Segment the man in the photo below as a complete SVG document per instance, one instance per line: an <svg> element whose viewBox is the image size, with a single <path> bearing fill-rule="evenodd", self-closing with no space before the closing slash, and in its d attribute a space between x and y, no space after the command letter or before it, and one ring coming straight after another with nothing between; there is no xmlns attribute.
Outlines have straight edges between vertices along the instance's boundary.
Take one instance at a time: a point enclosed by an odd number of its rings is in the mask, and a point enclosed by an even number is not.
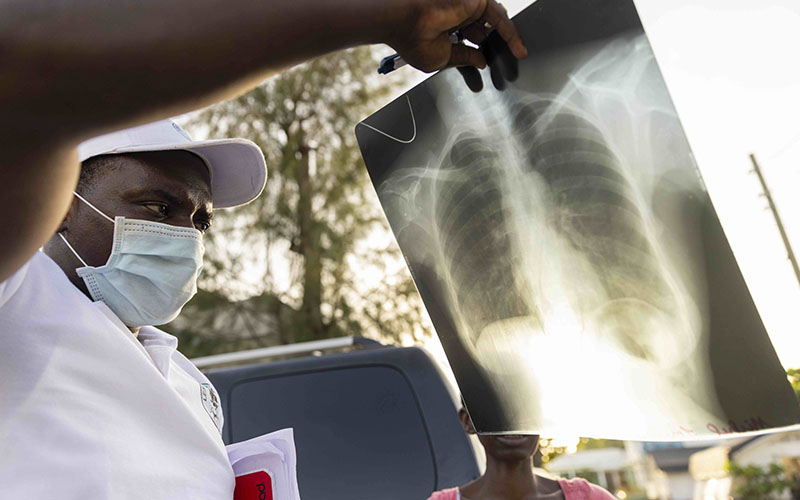
<svg viewBox="0 0 800 500"><path fill-rule="evenodd" d="M173 318L192 294L202 260L202 234L211 224L211 208L243 204L259 194L264 182L263 158L248 145L193 143L168 121L85 141L77 152L83 168L74 160L74 144L98 132L161 117L212 102L278 69L325 52L362 43L388 42L410 63L424 70L485 63L480 51L449 43L449 32L460 27L477 40L496 28L518 57L526 52L503 9L492 0L348 0L330 3L319 0L133 2L9 0L0 4L0 99L4 157L0 166L0 204L7 216L0 233L0 400L0 492L10 498L64 498L231 499L233 478L219 434L223 422L216 394L203 376L175 350L175 339L151 327Z"/></svg>
<svg viewBox="0 0 800 500"><path fill-rule="evenodd" d="M0 354L0 443L0 485L9 498L57 496L61 498L232 498L233 476L220 435L223 422L218 396L207 379L176 350L177 339L149 325L171 321L196 291L195 282L202 266L202 235L211 225L213 206L230 207L252 201L265 186L266 170L263 157L256 144L240 139L194 142L175 124L167 120L95 138L78 146L82 173L67 215L42 250L8 280L0 284L0 334L5 342Z"/></svg>

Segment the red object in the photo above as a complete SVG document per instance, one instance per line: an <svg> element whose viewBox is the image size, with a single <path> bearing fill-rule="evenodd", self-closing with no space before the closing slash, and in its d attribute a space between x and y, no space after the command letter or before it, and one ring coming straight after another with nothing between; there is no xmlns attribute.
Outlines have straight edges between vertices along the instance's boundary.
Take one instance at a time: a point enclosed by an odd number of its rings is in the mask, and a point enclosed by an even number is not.
<svg viewBox="0 0 800 500"><path fill-rule="evenodd" d="M272 479L270 475L267 471L263 470L235 477L235 487L233 500L274 500Z"/></svg>

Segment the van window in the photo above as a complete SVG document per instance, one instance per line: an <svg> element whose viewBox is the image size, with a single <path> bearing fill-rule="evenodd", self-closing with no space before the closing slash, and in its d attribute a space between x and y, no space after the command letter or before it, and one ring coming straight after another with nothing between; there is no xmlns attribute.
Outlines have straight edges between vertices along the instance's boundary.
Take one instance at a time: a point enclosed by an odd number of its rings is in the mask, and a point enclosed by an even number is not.
<svg viewBox="0 0 800 500"><path fill-rule="evenodd" d="M412 388L402 373L390 366L369 365L265 377L236 384L231 390L225 425L230 427L232 442L237 442L285 427L293 427L298 458L298 482L303 500L373 500L377 498L388 500L425 499L435 487L435 466L428 434ZM399 488L397 478L402 478Z"/></svg>

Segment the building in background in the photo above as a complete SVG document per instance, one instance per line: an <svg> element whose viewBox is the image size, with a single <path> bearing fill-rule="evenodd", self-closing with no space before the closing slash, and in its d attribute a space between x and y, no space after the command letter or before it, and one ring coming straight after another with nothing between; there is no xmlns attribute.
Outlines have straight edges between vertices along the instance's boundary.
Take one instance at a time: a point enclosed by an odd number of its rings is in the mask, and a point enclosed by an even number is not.
<svg viewBox="0 0 800 500"><path fill-rule="evenodd" d="M630 446L626 443L625 449L616 447L583 450L570 454L561 455L551 460L547 465L547 469L550 473L567 478L581 477L606 489L621 499L647 498L646 490L646 479L644 475L644 458L637 446Z"/></svg>
<svg viewBox="0 0 800 500"><path fill-rule="evenodd" d="M690 472L695 482L694 500L727 500L732 497L737 498L746 498L738 492L743 487L749 486L744 481L752 483L756 481L763 483L763 487L768 487L770 482L774 484L779 481L794 482L797 486L800 469L800 429L787 432L727 440L718 445L693 454L690 458ZM764 495L764 498L781 499L790 499L795 498L789 488L779 488L773 492ZM742 470L751 466L753 477L746 479L731 474L731 469ZM779 466L783 471L778 474L769 474L770 466Z"/></svg>
<svg viewBox="0 0 800 500"><path fill-rule="evenodd" d="M652 499L667 500L692 500L695 489L695 481L689 471L689 462L692 455L717 443L718 441L706 442L648 442L642 443L642 448L647 457L648 496Z"/></svg>
<svg viewBox="0 0 800 500"><path fill-rule="evenodd" d="M547 470L551 473L564 477L582 477L605 488L621 499L630 500L640 499L659 500L694 500L697 488L696 481L690 472L690 457L699 452L720 443L719 440L698 442L624 442L624 448L615 447L583 450L570 454L561 455L551 460L547 465ZM729 500L725 497L716 497L722 500Z"/></svg>

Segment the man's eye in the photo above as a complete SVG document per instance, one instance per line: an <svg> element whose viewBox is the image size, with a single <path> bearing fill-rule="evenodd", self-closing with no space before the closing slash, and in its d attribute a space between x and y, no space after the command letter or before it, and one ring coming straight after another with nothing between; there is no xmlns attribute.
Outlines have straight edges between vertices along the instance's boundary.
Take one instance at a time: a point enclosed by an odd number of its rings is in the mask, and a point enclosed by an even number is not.
<svg viewBox="0 0 800 500"><path fill-rule="evenodd" d="M202 232L206 232L210 227L210 223L206 221L196 221L195 224L195 228Z"/></svg>
<svg viewBox="0 0 800 500"><path fill-rule="evenodd" d="M146 208L156 214L163 217L167 215L168 208L166 204L160 203L149 203L142 205Z"/></svg>

